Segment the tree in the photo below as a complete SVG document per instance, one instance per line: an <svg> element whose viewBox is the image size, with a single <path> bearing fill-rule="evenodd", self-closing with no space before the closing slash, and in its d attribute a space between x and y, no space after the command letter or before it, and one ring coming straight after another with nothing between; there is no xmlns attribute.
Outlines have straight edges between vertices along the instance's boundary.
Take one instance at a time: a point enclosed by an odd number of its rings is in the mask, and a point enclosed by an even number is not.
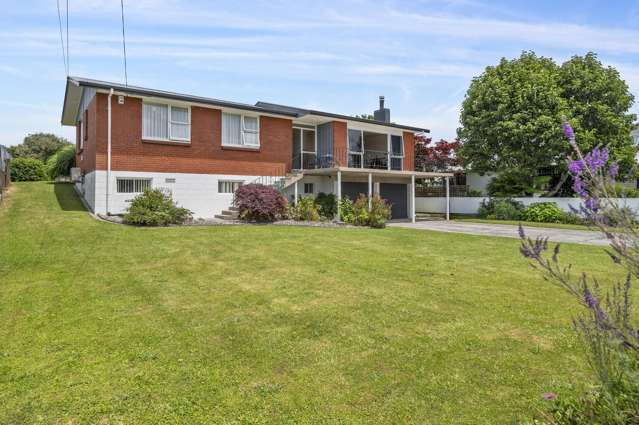
<svg viewBox="0 0 639 425"><path fill-rule="evenodd" d="M624 175L629 174L633 167L636 149L630 133L633 129L636 115L628 113L634 102L634 97L629 91L627 84L621 78L618 71L611 67L604 67L595 53L589 53L584 56L575 56L561 66L559 73L559 82L563 97L567 100L569 110L568 117L579 141L579 147L584 151L591 151L599 144L605 144L610 152L612 158L619 162L620 172Z"/></svg>
<svg viewBox="0 0 639 425"><path fill-rule="evenodd" d="M12 155L16 158L31 158L38 159L44 162L52 155L62 148L71 144L67 139L48 133L34 133L25 137L22 144L9 148Z"/></svg>
<svg viewBox="0 0 639 425"><path fill-rule="evenodd" d="M566 116L574 123L580 145L585 150L590 150L595 143L607 144L613 157L623 165L621 173L625 175L630 171L634 153L629 133L635 116L628 112L634 101L625 82L621 80L617 71L603 66L592 53L582 57L576 56L560 67L551 59L538 56L533 52L524 52L519 58L512 60L502 59L498 66L487 67L484 73L473 80L463 103L458 134L462 144L459 155L465 164L476 173L501 172L516 169L536 176L540 169L555 169L558 182L566 182L567 162L572 150L564 139L561 130L562 117Z"/></svg>
<svg viewBox="0 0 639 425"><path fill-rule="evenodd" d="M416 135L415 140L415 169L422 171L446 171L460 164L456 156L456 152L460 149L461 145L460 141L449 142L443 139L432 145L432 138L421 135Z"/></svg>

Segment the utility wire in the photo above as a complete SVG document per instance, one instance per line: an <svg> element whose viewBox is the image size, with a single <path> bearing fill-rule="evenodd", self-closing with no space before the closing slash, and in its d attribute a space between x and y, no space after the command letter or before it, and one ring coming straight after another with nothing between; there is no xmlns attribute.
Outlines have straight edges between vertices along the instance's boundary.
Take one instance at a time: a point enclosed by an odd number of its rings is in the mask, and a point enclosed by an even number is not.
<svg viewBox="0 0 639 425"><path fill-rule="evenodd" d="M123 48L124 64L124 68L125 86L128 86L127 64L126 46L125 35L125 28L124 7L123 0L121 0L121 7L122 29L122 36Z"/></svg>
<svg viewBox="0 0 639 425"><path fill-rule="evenodd" d="M57 6L59 25L60 37L62 50L63 60L66 75L68 76L69 74L65 50L65 45L63 35L62 22L60 8L60 0L57 0Z"/></svg>
<svg viewBox="0 0 639 425"><path fill-rule="evenodd" d="M67 75L69 75L70 71L70 65L69 44L69 0L66 0L66 55L67 71Z"/></svg>

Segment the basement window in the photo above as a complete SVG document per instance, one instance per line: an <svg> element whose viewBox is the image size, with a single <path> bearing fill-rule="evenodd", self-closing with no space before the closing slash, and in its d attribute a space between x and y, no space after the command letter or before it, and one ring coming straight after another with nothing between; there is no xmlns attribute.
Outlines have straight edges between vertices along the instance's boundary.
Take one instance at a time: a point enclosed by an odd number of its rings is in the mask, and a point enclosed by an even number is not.
<svg viewBox="0 0 639 425"><path fill-rule="evenodd" d="M218 180L218 193L235 193L235 192L243 183L243 181L242 181L241 181L220 180L219 182Z"/></svg>
<svg viewBox="0 0 639 425"><path fill-rule="evenodd" d="M142 193L147 189L151 188L152 179L146 178L116 178L116 185L117 193Z"/></svg>
<svg viewBox="0 0 639 425"><path fill-rule="evenodd" d="M313 194L314 192L314 184L312 183L304 183L304 194Z"/></svg>
<svg viewBox="0 0 639 425"><path fill-rule="evenodd" d="M165 141L186 142L190 142L190 108L186 107L181 107L168 104L151 103L143 102L143 114L142 137L146 140Z"/></svg>

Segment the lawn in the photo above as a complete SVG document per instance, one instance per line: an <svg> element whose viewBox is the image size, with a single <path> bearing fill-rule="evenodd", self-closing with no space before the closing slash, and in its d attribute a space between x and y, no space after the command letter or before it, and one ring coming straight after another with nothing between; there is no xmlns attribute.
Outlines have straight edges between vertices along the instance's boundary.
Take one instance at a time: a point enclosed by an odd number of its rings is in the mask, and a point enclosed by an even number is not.
<svg viewBox="0 0 639 425"><path fill-rule="evenodd" d="M85 212L69 185L42 183L15 184L9 201L0 208L0 418L0 423L57 424L160 424L364 423L475 424L512 423L544 407L540 394L554 389L565 396L564 386L586 382L589 371L570 323L573 304L567 295L543 282L519 255L516 240L392 228L382 230L257 226L135 228L96 221ZM604 280L610 278L609 262L600 247L564 246L565 255L578 266L586 266Z"/></svg>

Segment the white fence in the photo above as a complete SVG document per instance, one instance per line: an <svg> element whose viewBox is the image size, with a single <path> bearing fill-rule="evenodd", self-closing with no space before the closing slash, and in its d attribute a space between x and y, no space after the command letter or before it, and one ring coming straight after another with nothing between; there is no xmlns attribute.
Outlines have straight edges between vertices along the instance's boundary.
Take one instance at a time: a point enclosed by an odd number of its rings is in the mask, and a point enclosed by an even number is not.
<svg viewBox="0 0 639 425"><path fill-rule="evenodd" d="M450 197L450 214L476 214L481 202L485 199L489 199L486 197ZM427 213L446 213L446 197L418 197L416 200L416 211ZM526 205L541 202L554 202L563 210L567 212L571 211L570 206L578 209L581 203L580 198L553 198L527 197L525 198L512 198ZM626 199L618 199L620 205L625 205L631 208L635 212L639 211L639 198L630 198Z"/></svg>

